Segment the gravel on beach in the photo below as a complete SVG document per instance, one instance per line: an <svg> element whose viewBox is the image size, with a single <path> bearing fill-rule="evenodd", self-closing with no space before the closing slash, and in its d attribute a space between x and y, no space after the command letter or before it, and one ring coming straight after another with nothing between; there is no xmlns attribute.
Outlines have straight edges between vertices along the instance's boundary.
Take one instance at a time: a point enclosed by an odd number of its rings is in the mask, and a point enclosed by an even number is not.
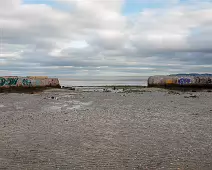
<svg viewBox="0 0 212 170"><path fill-rule="evenodd" d="M4 94L0 94L0 170L52 170L56 169L65 170L79 170L83 169L100 170L111 170L115 169L120 170L158 170L162 169L169 170L212 170L212 93L206 92L172 92L164 90L149 90L141 92L131 93L91 92L74 91L59 89L57 90L48 90L44 92L32 94L10 93Z"/></svg>

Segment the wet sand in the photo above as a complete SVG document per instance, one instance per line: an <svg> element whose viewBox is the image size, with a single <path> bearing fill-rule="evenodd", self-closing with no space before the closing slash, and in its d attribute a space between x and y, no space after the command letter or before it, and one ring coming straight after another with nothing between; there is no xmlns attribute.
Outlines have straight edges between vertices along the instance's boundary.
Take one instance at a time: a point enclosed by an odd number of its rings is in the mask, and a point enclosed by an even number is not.
<svg viewBox="0 0 212 170"><path fill-rule="evenodd" d="M113 169L122 170L134 169L141 170L158 170L163 169L167 170L171 169L176 170L212 170L212 93L202 92L169 92L165 90L157 90L150 89L134 93L92 92L73 91L61 89L59 90L49 90L43 93L29 94L20 94L14 93L4 94L0 94L0 169L16 170L19 169L47 170L52 169L69 170L76 169L109 170Z"/></svg>

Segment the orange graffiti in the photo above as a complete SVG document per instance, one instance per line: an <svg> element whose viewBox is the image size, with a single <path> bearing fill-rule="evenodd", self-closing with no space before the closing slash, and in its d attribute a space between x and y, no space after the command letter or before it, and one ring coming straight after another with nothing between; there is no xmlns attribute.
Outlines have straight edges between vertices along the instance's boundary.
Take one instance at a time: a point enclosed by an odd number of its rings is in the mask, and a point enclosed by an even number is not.
<svg viewBox="0 0 212 170"><path fill-rule="evenodd" d="M166 79L166 84L173 84L174 83L173 80L169 80L171 79L167 80Z"/></svg>

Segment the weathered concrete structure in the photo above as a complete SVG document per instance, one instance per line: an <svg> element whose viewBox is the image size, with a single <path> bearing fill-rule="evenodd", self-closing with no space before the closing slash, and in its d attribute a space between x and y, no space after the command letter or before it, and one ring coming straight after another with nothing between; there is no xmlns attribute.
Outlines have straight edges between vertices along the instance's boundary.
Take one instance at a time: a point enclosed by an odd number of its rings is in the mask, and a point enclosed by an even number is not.
<svg viewBox="0 0 212 170"><path fill-rule="evenodd" d="M3 76L5 77L0 77L0 89L16 89L33 88L40 88L49 87L60 88L60 84L58 79L56 78L41 77L26 77L8 76Z"/></svg>
<svg viewBox="0 0 212 170"><path fill-rule="evenodd" d="M159 76L153 76L149 77L148 82L148 87L183 87L200 88L212 88L212 75L210 74L177 74L177 75Z"/></svg>

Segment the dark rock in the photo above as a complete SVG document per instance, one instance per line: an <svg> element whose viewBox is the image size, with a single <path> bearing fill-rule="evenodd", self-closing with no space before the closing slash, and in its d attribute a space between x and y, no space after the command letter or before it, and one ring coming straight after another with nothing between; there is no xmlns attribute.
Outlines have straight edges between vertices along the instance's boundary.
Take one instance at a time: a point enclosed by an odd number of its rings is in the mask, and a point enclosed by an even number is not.
<svg viewBox="0 0 212 170"><path fill-rule="evenodd" d="M73 87L68 87L62 86L63 89L74 90L76 89Z"/></svg>
<svg viewBox="0 0 212 170"><path fill-rule="evenodd" d="M168 94L179 95L180 95L180 93L175 91L169 91Z"/></svg>
<svg viewBox="0 0 212 170"><path fill-rule="evenodd" d="M112 92L108 89L103 89L103 92Z"/></svg>
<svg viewBox="0 0 212 170"><path fill-rule="evenodd" d="M75 88L74 87L70 87L69 90L71 90L75 91Z"/></svg>
<svg viewBox="0 0 212 170"><path fill-rule="evenodd" d="M191 95L190 98L197 98L199 97L195 95Z"/></svg>
<svg viewBox="0 0 212 170"><path fill-rule="evenodd" d="M192 96L184 96L184 98L198 98L198 96L194 95L190 95Z"/></svg>

